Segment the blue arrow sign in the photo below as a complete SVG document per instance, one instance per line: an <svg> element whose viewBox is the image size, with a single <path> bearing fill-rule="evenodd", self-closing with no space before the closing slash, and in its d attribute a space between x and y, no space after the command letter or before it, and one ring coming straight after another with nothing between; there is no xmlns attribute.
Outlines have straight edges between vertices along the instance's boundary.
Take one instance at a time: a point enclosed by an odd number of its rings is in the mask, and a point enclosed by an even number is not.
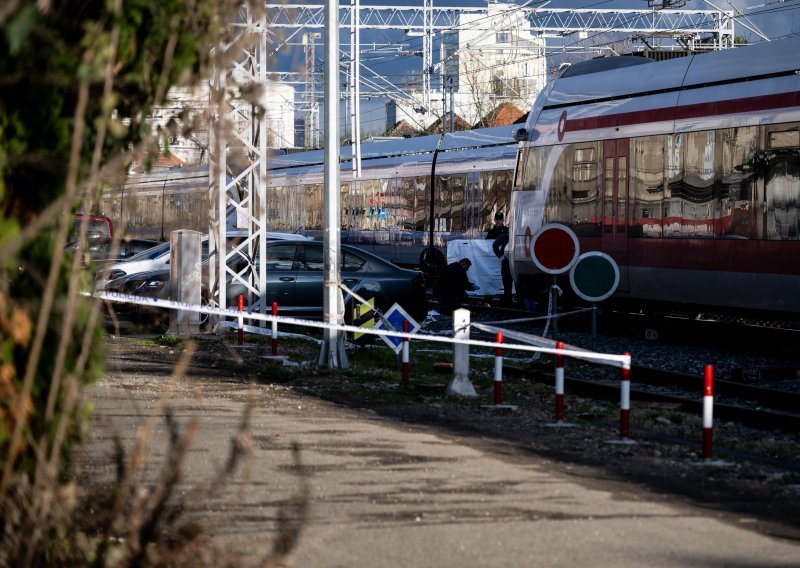
<svg viewBox="0 0 800 568"><path fill-rule="evenodd" d="M409 333L416 333L420 328L420 324L415 321L401 306L396 303L384 314L384 318L395 328L389 331L403 332L403 320L409 321ZM402 338L398 337L381 335L380 337L398 354L402 348ZM385 330L389 330L383 319L379 319L375 324L374 329Z"/></svg>

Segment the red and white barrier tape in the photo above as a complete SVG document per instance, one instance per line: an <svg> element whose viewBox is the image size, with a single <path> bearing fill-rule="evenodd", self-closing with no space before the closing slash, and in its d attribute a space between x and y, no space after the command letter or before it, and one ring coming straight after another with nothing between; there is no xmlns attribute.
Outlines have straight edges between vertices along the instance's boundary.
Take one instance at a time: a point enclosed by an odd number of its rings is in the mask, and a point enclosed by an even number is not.
<svg viewBox="0 0 800 568"><path fill-rule="evenodd" d="M249 312L244 312L243 319L270 322L276 321L283 325L293 325L323 329L335 329L348 332L412 339L423 339L427 341L454 344L462 344L474 347L502 348L526 352L554 354L560 352L565 356L591 360L629 368L631 363L631 355L600 354L574 348L559 351L553 347L505 343L501 345L495 342L476 340L460 340L444 336L422 335L341 324L331 324L320 321ZM116 292L95 292L94 297L100 300L146 306L153 308L176 309L238 319L240 313L234 308L221 308L117 293ZM497 330L509 334L506 330Z"/></svg>

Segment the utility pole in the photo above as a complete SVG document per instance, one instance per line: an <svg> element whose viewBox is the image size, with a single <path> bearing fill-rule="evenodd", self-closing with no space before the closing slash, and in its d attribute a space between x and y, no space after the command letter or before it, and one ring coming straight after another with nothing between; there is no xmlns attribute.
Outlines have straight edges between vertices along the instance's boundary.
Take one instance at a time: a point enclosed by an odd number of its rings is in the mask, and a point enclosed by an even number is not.
<svg viewBox="0 0 800 568"><path fill-rule="evenodd" d="M344 308L339 284L340 280L340 237L341 214L339 121L339 104L340 96L338 4L338 0L325 0L324 79L324 108L325 124L323 232L323 322L333 325L342 325ZM324 329L324 337L318 360L318 365L332 369L349 367L344 347L344 334L337 329Z"/></svg>

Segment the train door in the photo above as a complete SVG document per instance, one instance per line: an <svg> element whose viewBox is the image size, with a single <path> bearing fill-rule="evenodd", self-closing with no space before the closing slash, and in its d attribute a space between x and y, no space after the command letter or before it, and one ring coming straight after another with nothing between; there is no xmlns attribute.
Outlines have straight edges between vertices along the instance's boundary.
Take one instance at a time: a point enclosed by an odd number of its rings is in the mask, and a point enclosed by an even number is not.
<svg viewBox="0 0 800 568"><path fill-rule="evenodd" d="M629 178L628 174L629 154L629 139L605 140L603 155L603 219L602 242L603 250L614 258L620 267L620 277L619 290L628 291L627 249L628 244L627 239Z"/></svg>

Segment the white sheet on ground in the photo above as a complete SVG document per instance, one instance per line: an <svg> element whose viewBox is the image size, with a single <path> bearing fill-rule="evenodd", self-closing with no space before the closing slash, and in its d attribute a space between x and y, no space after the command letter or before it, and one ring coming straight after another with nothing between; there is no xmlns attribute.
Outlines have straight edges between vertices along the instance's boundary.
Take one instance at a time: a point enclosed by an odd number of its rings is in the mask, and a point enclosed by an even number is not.
<svg viewBox="0 0 800 568"><path fill-rule="evenodd" d="M503 293L501 270L501 260L495 256L492 250L492 239L474 239L472 240L455 240L447 242L447 264L455 262L463 258L469 258L472 264L467 274L470 281L480 286L479 290L467 293L471 296L497 296Z"/></svg>

